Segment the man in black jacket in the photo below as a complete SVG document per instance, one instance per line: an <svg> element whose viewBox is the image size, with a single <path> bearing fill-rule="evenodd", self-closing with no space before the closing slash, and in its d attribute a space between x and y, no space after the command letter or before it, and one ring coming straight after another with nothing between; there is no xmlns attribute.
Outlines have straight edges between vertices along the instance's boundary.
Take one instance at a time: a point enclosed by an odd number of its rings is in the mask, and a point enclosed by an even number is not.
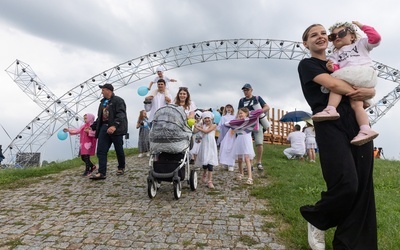
<svg viewBox="0 0 400 250"><path fill-rule="evenodd" d="M123 148L123 136L127 134L128 124L126 112L126 105L124 100L113 93L114 87L110 84L105 84L103 85L99 85L102 91L103 98L100 102L97 119L91 126L92 129L97 131L95 135L98 139L97 148L97 154L99 167L98 172L90 177L92 180L104 179L106 178L107 164L107 155L112 143L113 144L117 155L118 165L117 175L123 175L125 168L125 156Z"/></svg>

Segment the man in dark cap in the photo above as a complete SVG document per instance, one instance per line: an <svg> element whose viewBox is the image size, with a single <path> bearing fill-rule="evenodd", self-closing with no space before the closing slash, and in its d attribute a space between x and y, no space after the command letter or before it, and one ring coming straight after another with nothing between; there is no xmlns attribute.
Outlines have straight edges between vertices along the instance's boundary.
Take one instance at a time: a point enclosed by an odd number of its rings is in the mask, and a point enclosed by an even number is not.
<svg viewBox="0 0 400 250"><path fill-rule="evenodd" d="M125 168L125 156L123 148L123 136L127 134L128 125L126 111L126 105L123 99L117 96L113 93L114 89L113 85L107 83L103 85L98 85L101 89L103 97L100 102L97 119L91 126L92 130L96 130L96 138L98 138L97 149L97 153L99 168L97 173L92 175L90 178L94 180L105 179L107 170L107 155L112 143L113 144L117 155L118 165L117 175L123 175Z"/></svg>
<svg viewBox="0 0 400 250"><path fill-rule="evenodd" d="M264 113L269 111L270 107L269 106L263 99L261 96L253 96L252 94L253 90L252 86L248 83L246 83L242 88L243 94L244 92L245 97L240 99L238 106L238 109L245 107L246 107L251 111L259 108L263 109ZM258 129L253 131L253 134L256 147L256 163L257 167L259 170L263 170L262 161L263 148L264 134L263 128L260 122Z"/></svg>

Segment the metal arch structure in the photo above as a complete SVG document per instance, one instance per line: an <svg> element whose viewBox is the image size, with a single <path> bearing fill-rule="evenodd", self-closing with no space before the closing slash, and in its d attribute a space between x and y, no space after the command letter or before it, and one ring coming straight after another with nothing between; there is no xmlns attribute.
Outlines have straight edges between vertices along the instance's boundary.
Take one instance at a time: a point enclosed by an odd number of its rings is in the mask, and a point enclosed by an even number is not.
<svg viewBox="0 0 400 250"><path fill-rule="evenodd" d="M172 47L147 54L117 65L94 76L73 88L59 98L48 98L44 110L31 121L15 138L6 149L5 152L9 151L12 156L14 151L21 152L37 152L54 133L64 125L74 120L79 120L79 112L101 98L98 85L111 82L116 90L155 74L155 66L162 66L166 71L176 68L213 61L239 59L273 59L300 60L309 56L308 51L300 42L284 40L266 39L227 39L225 40L213 40L193 43ZM367 110L372 124L376 123L399 100L400 86L397 84L396 88ZM6 71L14 81L22 79L22 89L32 91L32 96L36 95L35 98L43 98L40 91L33 90L34 86L39 90L39 85L31 84L31 78L27 73L27 68L16 60ZM399 84L399 71L381 63L374 61L374 66L378 73L378 77Z"/></svg>

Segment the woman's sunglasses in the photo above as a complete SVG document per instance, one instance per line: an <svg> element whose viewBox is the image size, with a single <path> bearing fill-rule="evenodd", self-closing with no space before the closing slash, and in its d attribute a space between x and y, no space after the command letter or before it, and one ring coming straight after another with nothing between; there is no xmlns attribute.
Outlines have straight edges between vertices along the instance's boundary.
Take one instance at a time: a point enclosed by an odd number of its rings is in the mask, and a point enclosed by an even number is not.
<svg viewBox="0 0 400 250"><path fill-rule="evenodd" d="M347 36L348 29L346 28L342 30L337 33L332 33L329 35L328 36L328 40L331 42L335 41L338 38L345 38L343 37Z"/></svg>

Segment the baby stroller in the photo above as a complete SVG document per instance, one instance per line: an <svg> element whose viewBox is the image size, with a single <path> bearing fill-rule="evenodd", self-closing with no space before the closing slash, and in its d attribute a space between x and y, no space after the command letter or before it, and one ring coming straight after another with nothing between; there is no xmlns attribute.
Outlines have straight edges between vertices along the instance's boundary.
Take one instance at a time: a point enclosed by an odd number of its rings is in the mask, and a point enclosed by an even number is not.
<svg viewBox="0 0 400 250"><path fill-rule="evenodd" d="M182 182L187 181L192 191L195 191L197 187L197 173L194 169L190 169L189 163L190 159L189 151L192 144L191 140L192 136L192 130L188 126L186 120L186 115L182 107L176 105L170 104L159 109L155 112L149 136L150 140L150 144L151 156L149 162L149 174L147 178L148 190L148 196L154 199L161 182L168 182L173 184L175 200L181 197Z"/></svg>

